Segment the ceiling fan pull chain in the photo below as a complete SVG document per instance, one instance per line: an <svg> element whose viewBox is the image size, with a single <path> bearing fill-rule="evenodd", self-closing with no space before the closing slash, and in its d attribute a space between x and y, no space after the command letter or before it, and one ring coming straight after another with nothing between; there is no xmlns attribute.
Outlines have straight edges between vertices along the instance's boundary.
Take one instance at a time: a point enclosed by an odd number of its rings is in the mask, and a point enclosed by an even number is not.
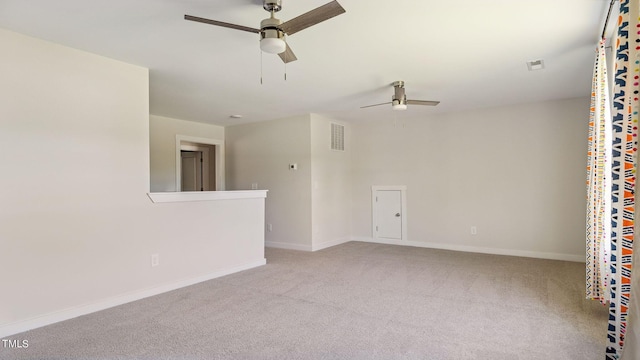
<svg viewBox="0 0 640 360"><path fill-rule="evenodd" d="M262 51L260 51L260 80L261 86L263 83L263 58Z"/></svg>

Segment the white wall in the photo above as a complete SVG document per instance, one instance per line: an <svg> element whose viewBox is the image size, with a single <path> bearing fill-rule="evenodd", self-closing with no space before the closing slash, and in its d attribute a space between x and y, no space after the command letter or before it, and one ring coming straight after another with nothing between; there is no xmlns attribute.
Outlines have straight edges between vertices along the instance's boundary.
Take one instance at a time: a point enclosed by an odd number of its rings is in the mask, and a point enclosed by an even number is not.
<svg viewBox="0 0 640 360"><path fill-rule="evenodd" d="M311 180L312 204L312 246L314 250L319 249L349 241L351 237L351 133L349 124L338 121L315 114L311 114L311 165L312 169ZM345 151L331 150L331 123L337 123L345 126Z"/></svg>
<svg viewBox="0 0 640 360"><path fill-rule="evenodd" d="M170 118L153 115L150 116L150 166L151 192L170 192L177 191L176 182L176 135L181 135L216 140L224 140L224 127Z"/></svg>
<svg viewBox="0 0 640 360"><path fill-rule="evenodd" d="M398 114L398 121L360 121L353 124L353 236L362 239L371 239L371 185L407 185L408 239L415 245L484 252L576 260L584 259L586 141L588 126L589 100L585 98L536 103L429 116L428 110L416 109L427 113L419 118L410 118L409 112ZM477 236L470 235L470 226L477 226Z"/></svg>
<svg viewBox="0 0 640 360"><path fill-rule="evenodd" d="M266 245L285 247L303 250L311 250L311 178L310 115L306 115L283 119L226 127L226 169L227 189L232 190L250 190L253 183L257 183L258 189L265 189L269 191L266 201L266 223L272 225L272 231L267 231L265 237ZM289 170L289 164L298 164L298 170Z"/></svg>
<svg viewBox="0 0 640 360"><path fill-rule="evenodd" d="M147 197L149 178L148 70L142 68L5 31L0 29L0 64L0 161L4 168L0 184L0 274L4 274L0 299L0 336L10 334L100 309L236 270L264 264L263 230L264 200L215 201L171 204L153 204ZM150 254L160 254L160 266L150 268Z"/></svg>

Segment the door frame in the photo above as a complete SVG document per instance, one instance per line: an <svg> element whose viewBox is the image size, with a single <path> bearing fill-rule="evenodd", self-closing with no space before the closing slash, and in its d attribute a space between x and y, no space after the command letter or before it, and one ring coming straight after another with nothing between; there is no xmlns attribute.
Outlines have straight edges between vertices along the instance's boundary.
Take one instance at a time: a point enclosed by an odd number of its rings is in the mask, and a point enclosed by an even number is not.
<svg viewBox="0 0 640 360"><path fill-rule="evenodd" d="M181 159L181 154L182 146L186 143L191 145L198 144L214 146L215 166L215 191L221 191L225 190L225 173L224 171L225 167L224 160L224 140L211 139L182 135L176 135L176 147L175 151L176 167L176 191L180 192L182 187L181 174L182 170Z"/></svg>
<svg viewBox="0 0 640 360"><path fill-rule="evenodd" d="M407 188L405 185L385 186L381 186L375 185L371 187L372 219L372 238L376 240L382 240L387 241L390 239L384 238L378 238L376 228L378 221L377 216L377 212L376 191L400 191L401 195L401 210L402 214L401 218L402 234L402 240L404 241L408 240L407 233L407 217L406 196L406 192Z"/></svg>

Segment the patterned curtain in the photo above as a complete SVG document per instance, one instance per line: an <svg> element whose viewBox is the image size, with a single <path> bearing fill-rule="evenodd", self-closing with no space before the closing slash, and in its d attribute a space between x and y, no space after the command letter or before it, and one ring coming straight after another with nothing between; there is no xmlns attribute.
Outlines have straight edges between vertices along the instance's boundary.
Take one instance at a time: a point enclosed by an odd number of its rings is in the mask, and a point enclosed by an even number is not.
<svg viewBox="0 0 640 360"><path fill-rule="evenodd" d="M592 85L590 117L589 125L587 179L587 208L586 235L587 239L586 264L586 298L597 300L604 304L609 300L609 280L610 276L609 261L611 244L609 235L610 231L610 174L611 134L610 129L611 121L609 89L607 77L605 39L601 39L597 52Z"/></svg>
<svg viewBox="0 0 640 360"><path fill-rule="evenodd" d="M638 115L640 100L640 53L639 0L620 0L620 13L617 26L617 37L615 47L615 83L613 94L612 122L613 128L612 171L611 224L611 247L610 268L611 272L608 341L606 352L606 359L617 359L621 356L627 327L628 309L631 290L631 278L634 232L636 172L637 166L637 155Z"/></svg>

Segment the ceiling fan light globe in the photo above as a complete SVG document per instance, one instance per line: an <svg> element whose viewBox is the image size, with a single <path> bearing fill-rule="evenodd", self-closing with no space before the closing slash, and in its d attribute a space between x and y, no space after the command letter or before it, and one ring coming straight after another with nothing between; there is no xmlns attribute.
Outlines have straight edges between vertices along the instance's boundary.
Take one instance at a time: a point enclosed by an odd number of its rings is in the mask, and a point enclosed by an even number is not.
<svg viewBox="0 0 640 360"><path fill-rule="evenodd" d="M263 38L260 42L260 46L261 50L267 53L274 54L280 54L286 50L286 45L285 41L279 38Z"/></svg>
<svg viewBox="0 0 640 360"><path fill-rule="evenodd" d="M392 105L392 109L398 111L403 111L407 109L407 105L402 103L397 103L399 104L394 104Z"/></svg>

